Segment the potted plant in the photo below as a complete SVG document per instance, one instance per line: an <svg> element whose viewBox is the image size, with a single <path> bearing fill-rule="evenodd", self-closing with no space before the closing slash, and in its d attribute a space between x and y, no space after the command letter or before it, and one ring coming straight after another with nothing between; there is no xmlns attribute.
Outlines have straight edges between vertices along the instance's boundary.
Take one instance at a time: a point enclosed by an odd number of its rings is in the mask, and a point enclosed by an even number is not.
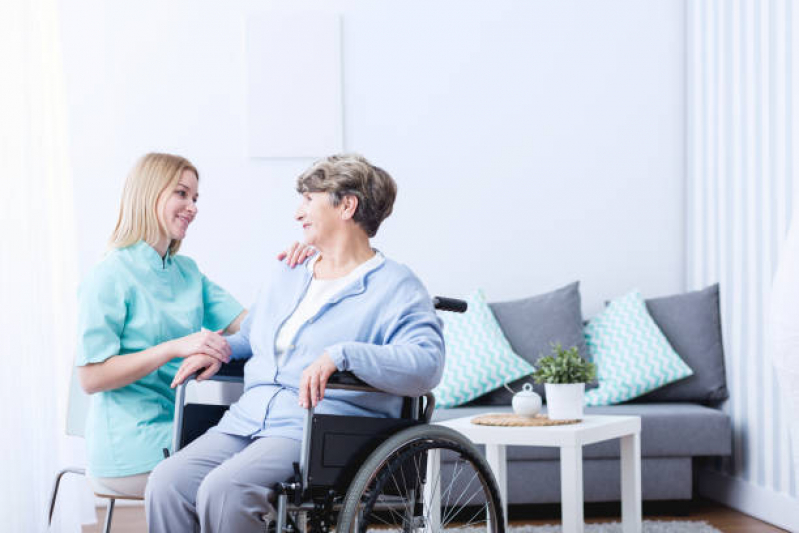
<svg viewBox="0 0 799 533"><path fill-rule="evenodd" d="M551 355L545 356L538 360L533 377L536 383L544 383L549 418L553 420L582 420L585 384L593 381L596 374L596 366L580 357L577 346L565 349L558 343L553 343Z"/></svg>

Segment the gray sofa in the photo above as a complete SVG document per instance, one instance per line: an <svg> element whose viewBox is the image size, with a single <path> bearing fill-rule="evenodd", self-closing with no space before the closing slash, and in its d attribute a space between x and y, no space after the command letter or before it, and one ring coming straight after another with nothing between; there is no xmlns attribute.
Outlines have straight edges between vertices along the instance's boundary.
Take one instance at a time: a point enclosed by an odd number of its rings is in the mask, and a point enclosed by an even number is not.
<svg viewBox="0 0 799 533"><path fill-rule="evenodd" d="M705 290L646 301L648 310L674 349L694 371L693 376L625 404L586 408L586 414L636 415L641 417L642 495L644 500L692 500L694 473L699 460L731 454L732 430L730 419L718 406L727 398L718 303L718 285ZM579 287L576 283L548 294L514 302L491 304L494 314L516 353L532 362L540 356L540 348L553 340L568 343L570 335L579 344L574 328L581 330L583 323L580 308ZM560 482L558 450L553 448L509 447L507 452L509 504L560 503ZM587 446L583 449L584 497L585 502L612 502L620 500L620 445L616 440ZM510 412L511 393L499 389L461 407L435 410L433 421L494 412ZM521 382L515 382L512 388L519 390Z"/></svg>

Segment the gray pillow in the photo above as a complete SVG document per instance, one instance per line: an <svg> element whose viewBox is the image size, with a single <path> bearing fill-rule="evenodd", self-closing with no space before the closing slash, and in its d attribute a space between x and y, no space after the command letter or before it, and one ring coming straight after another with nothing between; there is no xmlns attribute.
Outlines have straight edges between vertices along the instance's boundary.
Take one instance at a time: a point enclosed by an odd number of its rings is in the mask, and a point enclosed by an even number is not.
<svg viewBox="0 0 799 533"><path fill-rule="evenodd" d="M707 403L715 403L729 398L726 383L719 303L719 285L715 284L702 290L660 298L646 300L647 309L673 348L694 372L692 376L651 392L636 400L645 402L684 401Z"/></svg>
<svg viewBox="0 0 799 533"><path fill-rule="evenodd" d="M533 365L541 356L549 354L551 350L551 342L561 343L565 349L577 345L580 355L587 358L588 353L583 334L581 300L578 281L551 292L519 300L489 304L499 324L515 353ZM513 395L503 387L482 396L466 405L510 405ZM532 379L523 378L510 384L511 389L518 392L527 381L532 383ZM533 388L544 398L544 386L536 384Z"/></svg>

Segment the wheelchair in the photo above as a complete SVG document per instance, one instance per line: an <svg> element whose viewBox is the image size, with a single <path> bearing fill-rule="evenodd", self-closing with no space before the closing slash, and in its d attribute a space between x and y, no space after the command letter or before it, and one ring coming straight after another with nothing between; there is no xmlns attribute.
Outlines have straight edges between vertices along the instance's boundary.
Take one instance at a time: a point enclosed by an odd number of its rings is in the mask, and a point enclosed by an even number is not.
<svg viewBox="0 0 799 533"><path fill-rule="evenodd" d="M398 419L314 414L313 408L306 409L300 461L294 464L294 476L275 487L274 515L263 517L266 531L276 533L361 533L368 530L414 532L438 532L446 529L483 528L490 533L504 533L505 522L496 481L482 453L463 435L451 429L429 424L435 404L433 395L429 393L419 398L405 398L402 416ZM173 451L177 451L218 423L228 406L186 402L186 382L177 389L176 398ZM330 377L327 388L379 392L348 372L339 372ZM222 382L242 382L244 361L234 361L223 366L211 380ZM466 302L436 296L435 309L458 312L466 311Z"/></svg>

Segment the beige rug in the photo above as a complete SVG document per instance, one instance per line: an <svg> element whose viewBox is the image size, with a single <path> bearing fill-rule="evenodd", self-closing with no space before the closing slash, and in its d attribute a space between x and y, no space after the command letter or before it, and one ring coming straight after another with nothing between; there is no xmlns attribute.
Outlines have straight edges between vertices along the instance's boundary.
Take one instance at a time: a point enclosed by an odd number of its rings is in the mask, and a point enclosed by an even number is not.
<svg viewBox="0 0 799 533"><path fill-rule="evenodd" d="M643 533L724 533L703 521L671 521L643 520ZM543 525L541 526L512 526L508 527L508 533L562 533L561 525ZM589 524L585 526L585 533L622 533L622 528L619 522L597 524ZM466 533L484 533L486 529L470 528L465 530L458 530Z"/></svg>

